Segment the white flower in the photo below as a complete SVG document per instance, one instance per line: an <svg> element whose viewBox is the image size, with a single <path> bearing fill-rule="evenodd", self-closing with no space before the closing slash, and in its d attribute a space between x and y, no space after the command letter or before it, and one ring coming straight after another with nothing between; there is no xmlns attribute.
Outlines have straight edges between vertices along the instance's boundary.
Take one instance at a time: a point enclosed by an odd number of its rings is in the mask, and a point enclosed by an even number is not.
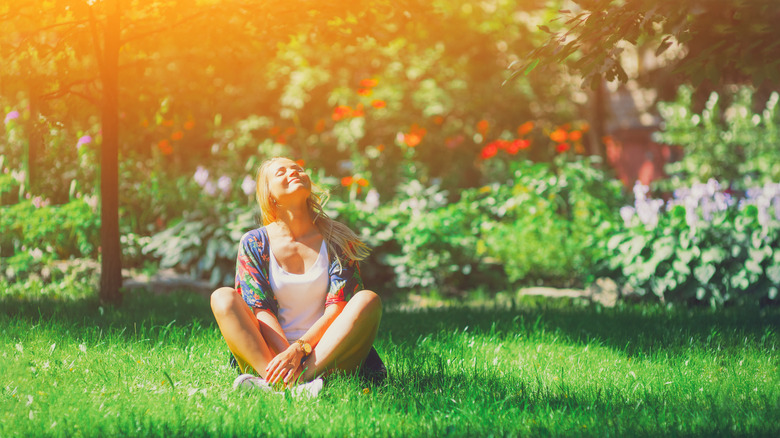
<svg viewBox="0 0 780 438"><path fill-rule="evenodd" d="M644 185L639 181L637 180L633 189L634 194L637 202L644 201L649 190L649 186Z"/></svg>
<svg viewBox="0 0 780 438"><path fill-rule="evenodd" d="M633 207L629 206L625 206L620 209L620 214L623 220L626 225L629 225L634 216L636 212L637 211Z"/></svg>
<svg viewBox="0 0 780 438"><path fill-rule="evenodd" d="M371 188L366 195L365 201L368 207L372 209L376 209L379 205L379 198L380 198L378 190Z"/></svg>

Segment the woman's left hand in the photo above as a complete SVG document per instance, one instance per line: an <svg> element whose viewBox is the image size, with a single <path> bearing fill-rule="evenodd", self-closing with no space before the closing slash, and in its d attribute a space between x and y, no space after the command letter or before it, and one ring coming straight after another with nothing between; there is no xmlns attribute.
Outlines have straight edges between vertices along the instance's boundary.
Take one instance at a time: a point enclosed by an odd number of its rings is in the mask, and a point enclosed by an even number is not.
<svg viewBox="0 0 780 438"><path fill-rule="evenodd" d="M286 349L274 357L269 363L266 368L266 381L271 384L275 384L281 380L287 385L291 382L294 382L302 372L301 361L304 355L295 342Z"/></svg>

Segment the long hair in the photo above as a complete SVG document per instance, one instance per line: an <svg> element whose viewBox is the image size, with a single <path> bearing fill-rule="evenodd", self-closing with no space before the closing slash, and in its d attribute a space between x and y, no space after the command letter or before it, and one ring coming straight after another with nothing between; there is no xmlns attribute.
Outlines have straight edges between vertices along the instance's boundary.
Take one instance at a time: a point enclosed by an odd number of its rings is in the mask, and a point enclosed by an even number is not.
<svg viewBox="0 0 780 438"><path fill-rule="evenodd" d="M330 253L335 255L342 254L350 260L363 260L369 255L370 250L350 228L343 224L330 218L323 209L329 198L329 192L312 181L310 195L306 201L310 216L325 241ZM277 206L272 202L267 174L271 164L282 157L274 157L263 162L259 168L256 180L256 198L261 211L263 225L267 226L277 220Z"/></svg>

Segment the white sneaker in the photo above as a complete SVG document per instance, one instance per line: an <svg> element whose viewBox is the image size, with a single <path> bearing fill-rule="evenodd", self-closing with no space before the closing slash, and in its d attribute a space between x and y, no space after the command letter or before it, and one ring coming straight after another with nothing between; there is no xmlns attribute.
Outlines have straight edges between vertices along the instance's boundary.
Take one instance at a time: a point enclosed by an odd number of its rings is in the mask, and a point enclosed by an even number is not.
<svg viewBox="0 0 780 438"><path fill-rule="evenodd" d="M285 391L275 391L272 386L262 378L249 374L241 374L233 381L233 390L261 390L283 395ZM289 389L291 395L295 397L302 396L316 398L323 387L323 380L319 378L309 382L303 383Z"/></svg>
<svg viewBox="0 0 780 438"><path fill-rule="evenodd" d="M234 380L233 385L233 389L249 390L258 389L270 391L273 389L271 387L263 378L255 376L251 374L241 374Z"/></svg>
<svg viewBox="0 0 780 438"><path fill-rule="evenodd" d="M320 377L309 382L303 383L296 386L289 390L293 396L317 397L319 393L323 387L323 381Z"/></svg>

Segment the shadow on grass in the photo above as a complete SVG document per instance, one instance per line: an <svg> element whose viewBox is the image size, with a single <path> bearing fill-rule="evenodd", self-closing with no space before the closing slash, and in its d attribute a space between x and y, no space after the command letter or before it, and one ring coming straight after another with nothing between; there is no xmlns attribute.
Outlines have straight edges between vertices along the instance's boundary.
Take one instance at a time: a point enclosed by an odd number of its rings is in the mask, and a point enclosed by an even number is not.
<svg viewBox="0 0 780 438"><path fill-rule="evenodd" d="M514 309L503 307L451 307L410 312L385 311L378 338L397 345L413 344L421 337L442 332L467 330L471 333L508 337L520 334L528 337L551 336L562 342L583 345L594 343L633 355L650 354L659 350L673 351L688 348L692 345L726 348L740 346L746 341L763 348L780 344L780 307L713 309L705 308L667 308L657 305L627 305L609 309L594 305L584 305L568 299L551 299L535 298L521 301ZM95 294L69 299L54 295L31 298L7 296L0 296L0 320L7 318L33 324L45 321L64 326L78 326L103 328L184 326L216 327L207 299L199 294L183 291L166 294L155 294L139 288L126 294L123 304L119 307L101 306Z"/></svg>
<svg viewBox="0 0 780 438"><path fill-rule="evenodd" d="M421 336L444 331L467 331L472 333L510 337L520 334L530 337L548 335L562 342L583 345L594 343L619 350L631 355L649 354L661 349L668 350L687 349L692 345L725 348L739 346L745 342L770 348L780 344L780 307L735 307L715 310L707 308L668 308L658 305L631 304L612 308L604 308L598 305L583 304L569 299L534 298L522 302L513 309L504 307L451 307L436 309L425 309L410 313L386 312L383 318L380 336L387 331L394 343L413 343Z"/></svg>
<svg viewBox="0 0 780 438"><path fill-rule="evenodd" d="M96 294L88 294L78 297L63 297L55 295L41 295L30 297L8 296L0 296L0 326L5 319L28 323L32 325L42 323L67 327L77 327L121 330L126 327L141 328L145 330L175 326L186 327L194 325L206 327L215 322L207 299L201 295L185 291L162 294L155 294L142 289L137 289L125 294L122 306L102 305ZM133 331L124 330L125 336L130 337Z"/></svg>

